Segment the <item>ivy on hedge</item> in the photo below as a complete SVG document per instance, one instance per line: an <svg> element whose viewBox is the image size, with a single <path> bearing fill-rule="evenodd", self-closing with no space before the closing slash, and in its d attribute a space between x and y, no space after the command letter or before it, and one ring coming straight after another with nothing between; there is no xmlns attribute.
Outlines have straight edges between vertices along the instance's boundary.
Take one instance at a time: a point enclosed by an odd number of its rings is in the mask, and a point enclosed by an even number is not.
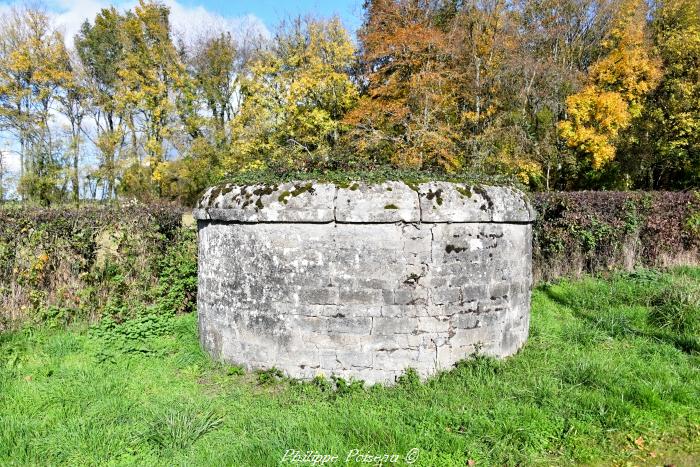
<svg viewBox="0 0 700 467"><path fill-rule="evenodd" d="M555 192L534 194L533 200L538 216L533 229L533 264L536 279L550 280L562 276L574 276L583 273L593 273L614 269L628 269L634 267L657 267L675 263L698 262L700 241L700 198L693 192L617 192L583 191L579 192Z"/></svg>
<svg viewBox="0 0 700 467"><path fill-rule="evenodd" d="M118 320L124 319L142 304L152 303L161 295L169 295L171 303L176 298L191 300L192 277L187 278L190 282L168 291L162 285L158 288L163 271L172 273L177 269L169 259L183 236L181 226L182 208L166 205L132 205L118 206L95 205L77 209L68 207L42 208L17 205L2 207L0 213L0 331L16 322L38 321L65 324L78 318L96 319L108 313ZM193 245L188 254L196 259L196 247L190 238L185 240ZM186 272L191 277L193 267L190 263Z"/></svg>
<svg viewBox="0 0 700 467"><path fill-rule="evenodd" d="M195 231L181 227L182 207L155 205L96 206L79 209L60 208L0 207L0 330L24 321L63 325L75 320L105 318L116 326L133 319L141 320L150 326L154 321L152 315L169 315L194 311L196 302L197 268ZM533 228L533 267L536 280L550 280L558 277L637 267L658 267L673 263L698 263L700 259L700 197L690 192L554 192L536 194L532 197L538 216ZM105 237L111 245L100 244Z"/></svg>

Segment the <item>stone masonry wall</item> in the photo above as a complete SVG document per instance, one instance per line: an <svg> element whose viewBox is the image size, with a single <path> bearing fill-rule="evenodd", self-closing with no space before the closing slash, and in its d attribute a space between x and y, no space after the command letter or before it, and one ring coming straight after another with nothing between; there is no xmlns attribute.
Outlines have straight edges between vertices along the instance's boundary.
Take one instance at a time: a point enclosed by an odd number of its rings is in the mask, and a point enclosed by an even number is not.
<svg viewBox="0 0 700 467"><path fill-rule="evenodd" d="M226 186L209 188L194 213L199 225L199 277L198 308L201 343L215 358L253 368L277 367L291 377L308 379L320 374L390 384L410 366L425 378L476 352L501 357L516 353L528 336L531 279L531 223L535 215L522 194L509 188L464 186L441 182L410 186L397 181L376 185L352 184L345 187L305 182L270 186Z"/></svg>

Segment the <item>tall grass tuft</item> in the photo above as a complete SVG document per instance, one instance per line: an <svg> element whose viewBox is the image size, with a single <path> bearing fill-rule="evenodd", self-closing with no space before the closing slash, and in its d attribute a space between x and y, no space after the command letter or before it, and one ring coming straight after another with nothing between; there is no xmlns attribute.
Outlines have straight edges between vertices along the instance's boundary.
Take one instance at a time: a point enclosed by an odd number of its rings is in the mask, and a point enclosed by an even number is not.
<svg viewBox="0 0 700 467"><path fill-rule="evenodd" d="M687 280L680 280L663 288L651 297L649 315L650 324L671 332L683 335L700 333L700 288L697 284Z"/></svg>
<svg viewBox="0 0 700 467"><path fill-rule="evenodd" d="M147 436L148 441L160 448L168 450L175 449L186 449L203 436L219 427L223 422L223 418L216 414L214 410L210 409L200 413L190 407L180 407L176 409L172 407L161 414L150 424Z"/></svg>

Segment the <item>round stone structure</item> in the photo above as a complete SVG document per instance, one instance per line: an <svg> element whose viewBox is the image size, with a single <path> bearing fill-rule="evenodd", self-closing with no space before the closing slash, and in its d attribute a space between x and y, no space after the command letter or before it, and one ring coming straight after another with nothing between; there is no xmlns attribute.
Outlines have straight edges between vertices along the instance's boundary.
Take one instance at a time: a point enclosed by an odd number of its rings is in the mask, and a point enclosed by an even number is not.
<svg viewBox="0 0 700 467"><path fill-rule="evenodd" d="M214 358L254 369L278 368L292 378L310 379L320 374L377 383L392 383L409 367L424 378L476 353L500 357L511 355L522 346L528 337L531 285L531 242L534 211L523 193L511 188L435 182L413 185L401 182L336 184L298 182L273 185L242 186L227 184L207 189L193 215L198 221L199 260L198 314L201 344Z"/></svg>

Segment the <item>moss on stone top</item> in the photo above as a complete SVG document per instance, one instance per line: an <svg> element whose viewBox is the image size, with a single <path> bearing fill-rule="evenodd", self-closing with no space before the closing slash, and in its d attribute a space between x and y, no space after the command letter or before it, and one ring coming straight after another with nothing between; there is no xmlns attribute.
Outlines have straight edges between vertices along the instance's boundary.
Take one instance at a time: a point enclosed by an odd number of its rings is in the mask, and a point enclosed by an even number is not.
<svg viewBox="0 0 700 467"><path fill-rule="evenodd" d="M406 183L413 191L418 191L418 184L434 181L441 181L472 185L482 184L500 186L513 186L522 190L526 189L512 177L502 176L493 176L463 172L450 173L438 170L430 171L401 170L397 169L380 168L369 171L301 171L280 173L269 171L249 171L231 175L224 180L220 186L244 185L264 185L273 186L285 182L306 182L331 183L340 188L359 189L358 183L377 184L389 181L397 181Z"/></svg>
<svg viewBox="0 0 700 467"><path fill-rule="evenodd" d="M472 194L471 187L467 186L461 187L457 185L456 184L455 189L463 196L469 198L471 198Z"/></svg>

